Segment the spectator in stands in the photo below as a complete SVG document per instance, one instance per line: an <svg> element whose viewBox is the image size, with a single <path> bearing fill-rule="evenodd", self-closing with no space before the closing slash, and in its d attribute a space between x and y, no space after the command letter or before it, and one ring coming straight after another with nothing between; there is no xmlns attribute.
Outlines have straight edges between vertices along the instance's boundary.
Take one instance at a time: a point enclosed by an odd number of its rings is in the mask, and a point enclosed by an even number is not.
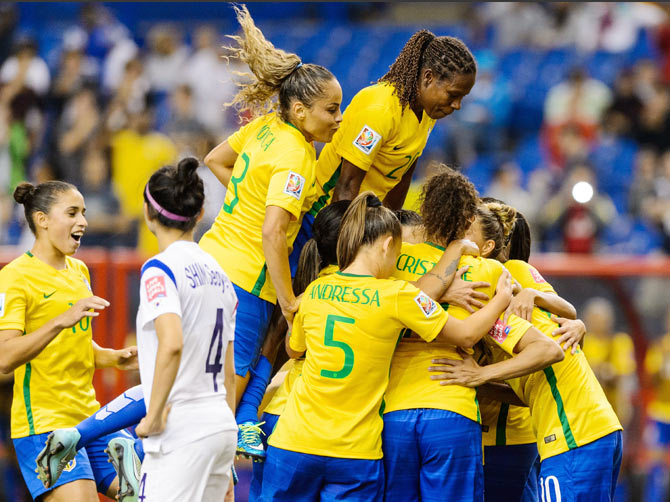
<svg viewBox="0 0 670 502"><path fill-rule="evenodd" d="M150 175L159 168L166 165L176 162L177 151L171 140L164 135L152 130L153 117L151 109L146 108L130 115L127 126L112 135L111 139L112 157L112 181L114 185L114 189L118 195L124 215L133 220L137 229L138 249L148 257L158 249L155 240L144 222L143 213L143 202L142 191Z"/></svg>
<svg viewBox="0 0 670 502"><path fill-rule="evenodd" d="M4 2L0 4L0 65L11 55L11 51L14 35L17 25L18 17L17 13L18 9L14 3Z"/></svg>
<svg viewBox="0 0 670 502"><path fill-rule="evenodd" d="M85 85L97 85L99 73L99 67L93 58L87 57L83 51L83 40L74 40L70 42L66 41L62 51L58 68L58 73L52 83L50 94L51 100L56 102L58 110L62 110L63 104Z"/></svg>
<svg viewBox="0 0 670 502"><path fill-rule="evenodd" d="M29 37L24 36L15 41L14 55L6 60L0 68L0 84L7 84L8 92L15 94L24 87L32 89L36 94L41 96L46 94L49 88L50 82L50 74L46 62L37 55L37 44L35 40Z"/></svg>
<svg viewBox="0 0 670 502"><path fill-rule="evenodd" d="M629 136L633 136L634 132L637 130L643 106L643 102L635 91L635 80L633 71L630 69L624 69L617 77L614 86L614 93L611 105L609 110L618 114L626 121L624 133Z"/></svg>
<svg viewBox="0 0 670 502"><path fill-rule="evenodd" d="M123 77L118 86L111 100L107 110L107 122L106 127L114 131L118 130L127 126L129 115L141 113L146 108L150 87L149 82L144 76L143 69L143 65L140 59L131 59L126 63Z"/></svg>
<svg viewBox="0 0 670 502"><path fill-rule="evenodd" d="M78 186L86 201L86 217L88 225L85 237L81 243L86 246L99 246L112 247L127 244L129 238L125 234L131 230L130 220L122 213L118 198L114 192L110 179L108 151L107 153L94 142L90 142L82 158L82 183Z"/></svg>
<svg viewBox="0 0 670 502"><path fill-rule="evenodd" d="M230 59L227 63L224 57L225 51L221 46L220 36L212 26L201 26L194 33L194 43L195 51L187 60L184 72L185 78L184 82L192 89L195 111L198 118L212 135L213 133L217 138L225 135L226 131L238 127L237 117L232 108L225 108L224 104L231 101L237 90L235 83L233 71L245 71L238 58Z"/></svg>
<svg viewBox="0 0 670 502"><path fill-rule="evenodd" d="M160 93L169 93L176 87L182 77L188 55L188 50L182 43L182 36L175 26L168 24L160 24L151 28L148 35L150 53L146 56L146 74L152 91ZM200 74L200 78L205 77Z"/></svg>
<svg viewBox="0 0 670 502"><path fill-rule="evenodd" d="M583 349L591 367L596 375L625 430L633 416L632 397L637 387L635 352L632 339L628 334L615 331L616 314L612 304L607 298L597 297L588 301L584 308L584 320L587 330Z"/></svg>
<svg viewBox="0 0 670 502"><path fill-rule="evenodd" d="M648 99L645 101L636 133L636 139L640 145L653 148L660 152L664 150L670 149L670 88L657 82L653 87Z"/></svg>
<svg viewBox="0 0 670 502"><path fill-rule="evenodd" d="M628 209L632 216L648 218L655 222L656 218L652 212L656 194L655 190L656 172L658 157L655 151L650 149L641 149L636 156L634 176L633 182L630 188L628 202Z"/></svg>
<svg viewBox="0 0 670 502"><path fill-rule="evenodd" d="M521 172L519 167L516 163L508 161L501 164L493 174L491 183L486 193L486 195L505 202L510 201L518 211L524 214L535 214L537 209L535 202L531 196L521 185Z"/></svg>
<svg viewBox="0 0 670 502"><path fill-rule="evenodd" d="M599 243L599 238L604 228L613 221L616 215L616 209L610 198L598 190L597 183L591 167L586 164L576 164L565 179L559 191L540 209L539 220L544 236L548 237L551 232L558 233L557 237L562 243L562 250L569 253L591 253L597 250ZM581 190L575 186L581 182L586 182L590 187L590 191L584 184L580 185Z"/></svg>
<svg viewBox="0 0 670 502"><path fill-rule="evenodd" d="M208 153L207 146L208 140L205 128L194 111L192 90L187 84L181 84L172 92L170 103L170 116L165 128L165 131L174 143L179 153L179 158L183 158L189 156L194 156L198 158L203 158Z"/></svg>
<svg viewBox="0 0 670 502"><path fill-rule="evenodd" d="M82 166L87 146L92 137L98 132L101 122L101 113L97 102L97 98L94 88L88 87L83 87L68 101L58 124L55 136L55 152L53 165L58 179L80 186L82 182Z"/></svg>

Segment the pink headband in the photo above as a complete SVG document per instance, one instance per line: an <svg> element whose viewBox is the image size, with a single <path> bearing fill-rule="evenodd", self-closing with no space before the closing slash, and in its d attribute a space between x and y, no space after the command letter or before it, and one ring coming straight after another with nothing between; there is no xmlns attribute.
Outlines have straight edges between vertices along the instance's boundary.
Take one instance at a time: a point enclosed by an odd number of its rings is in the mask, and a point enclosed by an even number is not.
<svg viewBox="0 0 670 502"><path fill-rule="evenodd" d="M177 221L185 222L190 220L190 217L181 216L170 212L161 207L150 194L149 189L147 184L145 191L148 200L154 209L160 214L170 220Z"/></svg>

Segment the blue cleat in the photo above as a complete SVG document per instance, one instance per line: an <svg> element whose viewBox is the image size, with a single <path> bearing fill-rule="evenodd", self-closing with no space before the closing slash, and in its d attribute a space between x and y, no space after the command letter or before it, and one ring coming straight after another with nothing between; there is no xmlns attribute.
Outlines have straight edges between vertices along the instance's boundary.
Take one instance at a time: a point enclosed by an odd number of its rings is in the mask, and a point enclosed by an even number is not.
<svg viewBox="0 0 670 502"><path fill-rule="evenodd" d="M74 459L77 453L76 447L81 437L79 432L74 428L56 429L49 434L45 446L39 454L36 459L38 477L42 482L45 488L50 488L55 485L67 464Z"/></svg>
<svg viewBox="0 0 670 502"><path fill-rule="evenodd" d="M266 454L261 438L261 434L265 434L260 427L266 422L255 423L250 422L246 422L238 425L239 429L238 434L237 454L245 457L250 458L254 461L260 462L264 461Z"/></svg>
<svg viewBox="0 0 670 502"><path fill-rule="evenodd" d="M119 502L138 502L141 464L140 460L136 453L134 446L135 441L131 438L117 437L109 441L108 446L105 450L117 474L119 483L119 488L116 500Z"/></svg>

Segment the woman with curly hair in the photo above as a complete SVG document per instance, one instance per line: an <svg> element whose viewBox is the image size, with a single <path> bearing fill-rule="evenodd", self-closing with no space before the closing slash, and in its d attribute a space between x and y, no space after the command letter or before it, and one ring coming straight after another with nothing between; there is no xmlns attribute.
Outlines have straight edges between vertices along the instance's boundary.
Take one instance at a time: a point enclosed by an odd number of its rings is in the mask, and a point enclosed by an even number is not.
<svg viewBox="0 0 670 502"><path fill-rule="evenodd" d="M235 56L247 64L253 73L251 83L242 86L232 103L244 111L249 111L255 118L206 155L205 163L228 189L222 209L211 229L201 238L200 246L214 256L233 283L239 301L235 339L236 395L241 397L237 418L240 429L239 453L258 458L264 457L257 417L257 410L270 377L272 363L259 353L275 302L289 322L299 306L292 287L289 257L304 214L312 204L315 179L316 152L312 142L330 142L342 119L340 108L342 97L340 85L331 72L322 66L302 62L298 56L275 48L255 25L246 7L234 7L243 32L243 36L233 36L238 46L231 49ZM256 377L245 394L250 373ZM276 96L276 111L269 111Z"/></svg>
<svg viewBox="0 0 670 502"><path fill-rule="evenodd" d="M399 209L403 205L417 160L421 155L435 122L460 109L462 100L471 90L475 82L476 62L466 45L458 39L450 36L437 36L426 30L420 30L411 37L387 72L376 84L366 87L356 94L344 112L342 127L335 135L332 142L324 148L317 163L317 184L318 198L310 211L313 216L330 200L353 199L360 191L371 190L391 209Z"/></svg>
<svg viewBox="0 0 670 502"><path fill-rule="evenodd" d="M386 475L386 502L410 500L464 502L483 501L482 438L479 410L475 390L462 386L437 386L426 370L435 358L461 360L466 352L472 354L472 345L441 343L424 344L413 333L405 333L396 350L392 362L388 389L385 398L383 444ZM397 278L411 281L429 274L434 262L453 241L463 238L474 219L479 201L475 188L465 176L442 165L441 171L426 182L423 188L420 212L423 220L424 242L416 244L403 243L393 274ZM519 370L539 369L562 357L560 347L551 340L546 340L526 321L512 316L508 329L500 335L495 329L499 322L489 324L489 337L484 332L474 343L483 338L489 339L503 351L525 353L519 360ZM495 291L493 287L506 272L499 262L472 256L463 256L458 263L468 271L462 276L465 281L477 281L478 289L486 294L486 300L482 299L481 307ZM474 313L454 304L442 303L443 308L453 317L464 320ZM534 344L540 351L526 350Z"/></svg>

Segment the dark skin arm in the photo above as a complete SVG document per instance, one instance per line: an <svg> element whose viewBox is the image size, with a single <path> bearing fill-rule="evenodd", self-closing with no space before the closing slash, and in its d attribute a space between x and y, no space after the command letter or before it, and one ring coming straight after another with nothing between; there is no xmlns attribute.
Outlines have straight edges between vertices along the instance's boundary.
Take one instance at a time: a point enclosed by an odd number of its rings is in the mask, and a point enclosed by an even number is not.
<svg viewBox="0 0 670 502"><path fill-rule="evenodd" d="M411 182L417 162L416 159L405 173L400 181L386 196L383 202L384 205L392 210L400 209L403 207Z"/></svg>
<svg viewBox="0 0 670 502"><path fill-rule="evenodd" d="M359 193L360 187L364 178L365 178L366 172L347 160L342 158L341 173L333 193L332 202L335 202L339 200L353 200Z"/></svg>
<svg viewBox="0 0 670 502"><path fill-rule="evenodd" d="M486 399L498 401L512 405L526 407L528 406L517 396L509 385L503 383L489 382L477 387L477 399Z"/></svg>

